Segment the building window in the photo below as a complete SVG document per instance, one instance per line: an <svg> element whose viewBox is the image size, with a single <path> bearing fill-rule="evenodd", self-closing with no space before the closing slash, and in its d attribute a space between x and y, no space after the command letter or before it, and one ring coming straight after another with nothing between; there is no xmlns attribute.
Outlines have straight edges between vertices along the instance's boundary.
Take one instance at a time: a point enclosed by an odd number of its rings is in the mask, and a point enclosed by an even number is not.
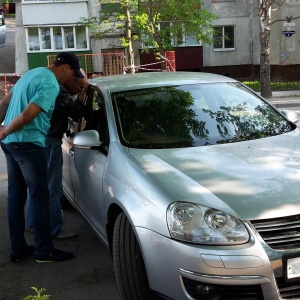
<svg viewBox="0 0 300 300"><path fill-rule="evenodd" d="M101 2L101 12L107 14L118 13L116 12L122 13L123 11L120 3L116 3L107 1L108 2Z"/></svg>
<svg viewBox="0 0 300 300"><path fill-rule="evenodd" d="M234 40L234 26L217 26L212 29L214 29L213 40L213 46L214 50L223 50L234 49L235 45Z"/></svg>
<svg viewBox="0 0 300 300"><path fill-rule="evenodd" d="M158 23L158 31L163 30L164 34L162 36L163 41L164 39L164 43L173 47L183 46L190 45L200 45L196 38L192 36L186 35L183 24L180 22L171 22L166 21ZM152 40L148 34L143 34L142 32L143 47L150 47L154 46L151 44ZM177 28L177 34L175 35L171 32L171 28L176 26Z"/></svg>
<svg viewBox="0 0 300 300"><path fill-rule="evenodd" d="M86 27L80 26L58 26L54 27L30 27L26 29L27 36L28 46L28 51L44 51L67 50L87 50L89 46L88 39L88 31Z"/></svg>

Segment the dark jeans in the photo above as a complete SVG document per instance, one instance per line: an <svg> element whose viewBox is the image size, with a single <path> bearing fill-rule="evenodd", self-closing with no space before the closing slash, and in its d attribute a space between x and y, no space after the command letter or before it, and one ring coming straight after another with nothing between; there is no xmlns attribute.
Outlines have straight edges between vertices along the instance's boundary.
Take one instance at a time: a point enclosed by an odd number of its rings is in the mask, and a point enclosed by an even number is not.
<svg viewBox="0 0 300 300"><path fill-rule="evenodd" d="M50 229L52 238L54 238L61 233L63 224L60 200L63 194L62 181L62 167L63 163L62 148L61 149L62 142L61 138L50 137L46 137L46 142L48 177L48 185L50 196L49 204L50 222ZM31 208L30 201L27 205L26 220L26 228L34 228L33 221L33 216Z"/></svg>
<svg viewBox="0 0 300 300"><path fill-rule="evenodd" d="M47 158L46 149L31 143L13 143L7 144L1 143L1 147L5 154L7 164L8 184L8 219L12 254L18 254L23 252L27 245L24 235L25 225L24 208L27 197L27 190L28 190L31 208L33 216L35 248L35 254L41 255L49 253L53 246L51 240L49 220L49 195L47 177Z"/></svg>

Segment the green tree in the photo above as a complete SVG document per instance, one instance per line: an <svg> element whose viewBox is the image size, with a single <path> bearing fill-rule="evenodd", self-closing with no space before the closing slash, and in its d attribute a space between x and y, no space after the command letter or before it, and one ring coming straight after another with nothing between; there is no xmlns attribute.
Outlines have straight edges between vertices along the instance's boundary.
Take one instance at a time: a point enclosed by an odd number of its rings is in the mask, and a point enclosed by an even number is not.
<svg viewBox="0 0 300 300"><path fill-rule="evenodd" d="M111 34L119 34L123 46L128 48L129 61L128 62L130 66L134 66L134 53L132 43L133 39L144 43L150 47L158 48L158 53L164 57L165 50L169 50L183 43L183 36L191 36L197 39L198 42L202 41L208 43L210 42L210 35L212 31L211 25L211 21L217 18L214 14L210 13L207 9L202 8L203 4L201 0L139 0L99 0L99 4L108 4L105 10L101 9L98 15L90 18L82 18L79 23L89 27L95 39L100 39ZM131 68L131 72L134 73L134 68Z"/></svg>
<svg viewBox="0 0 300 300"><path fill-rule="evenodd" d="M270 79L271 75L270 62L270 49L269 45L270 39L271 25L277 22L285 22L300 18L299 16L291 17L286 17L285 19L277 20L271 20L272 14L272 9L277 9L283 5L287 0L257 0L259 7L260 41L261 50L260 55L260 76L261 96L268 98L272 96L271 86Z"/></svg>
<svg viewBox="0 0 300 300"><path fill-rule="evenodd" d="M160 55L164 56L165 50L169 50L179 45L183 45L183 38L189 36L194 38L199 42L210 43L210 38L212 31L211 22L218 17L203 7L203 2L200 0L147 0L139 2L138 14L135 19L135 25L140 36L141 41L152 47L157 47Z"/></svg>
<svg viewBox="0 0 300 300"><path fill-rule="evenodd" d="M91 30L92 37L99 40L112 34L114 35L119 34L122 42L122 46L127 47L129 57L128 62L130 66L134 66L134 53L132 45L132 12L136 11L137 5L137 0L99 0L99 7L101 4L105 5L103 9L99 9L99 13L97 16L93 16L89 18L81 18L79 24L89 27ZM131 73L134 73L135 69L131 67Z"/></svg>

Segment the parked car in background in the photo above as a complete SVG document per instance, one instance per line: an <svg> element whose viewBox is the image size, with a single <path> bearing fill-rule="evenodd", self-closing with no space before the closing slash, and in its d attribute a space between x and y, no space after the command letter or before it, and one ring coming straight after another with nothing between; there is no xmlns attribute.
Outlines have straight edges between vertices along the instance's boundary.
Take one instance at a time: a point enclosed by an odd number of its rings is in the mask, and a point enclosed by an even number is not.
<svg viewBox="0 0 300 300"><path fill-rule="evenodd" d="M99 237L110 249L121 299L131 300L166 299L204 299L208 300L257 299L272 300L300 298L300 132L295 123L298 119L296 113L287 110L280 112L265 100L241 83L231 78L207 73L171 72L157 72L103 77L91 79L85 104L84 116L79 123L70 122L70 129L63 139L63 180L64 194L88 222Z"/></svg>
<svg viewBox="0 0 300 300"><path fill-rule="evenodd" d="M5 19L4 15L2 11L0 11L0 47L4 47L5 46L6 34L6 30Z"/></svg>

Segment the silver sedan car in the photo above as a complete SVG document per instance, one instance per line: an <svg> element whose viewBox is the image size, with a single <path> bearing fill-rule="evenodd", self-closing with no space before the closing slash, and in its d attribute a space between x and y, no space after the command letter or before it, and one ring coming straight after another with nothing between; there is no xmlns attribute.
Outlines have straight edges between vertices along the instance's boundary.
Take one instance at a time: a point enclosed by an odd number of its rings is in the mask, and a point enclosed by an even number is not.
<svg viewBox="0 0 300 300"><path fill-rule="evenodd" d="M271 300L300 298L300 131L295 124L298 115L288 110L280 112L255 93L236 80L215 74L180 72L159 72L91 78L82 119L76 123L70 121L70 129L63 139L63 184L65 196L77 209L111 251L119 293L122 300L183 299L230 300L234 299Z"/></svg>
<svg viewBox="0 0 300 300"><path fill-rule="evenodd" d="M5 45L6 35L6 31L5 18L3 12L0 11L0 47L4 47Z"/></svg>

